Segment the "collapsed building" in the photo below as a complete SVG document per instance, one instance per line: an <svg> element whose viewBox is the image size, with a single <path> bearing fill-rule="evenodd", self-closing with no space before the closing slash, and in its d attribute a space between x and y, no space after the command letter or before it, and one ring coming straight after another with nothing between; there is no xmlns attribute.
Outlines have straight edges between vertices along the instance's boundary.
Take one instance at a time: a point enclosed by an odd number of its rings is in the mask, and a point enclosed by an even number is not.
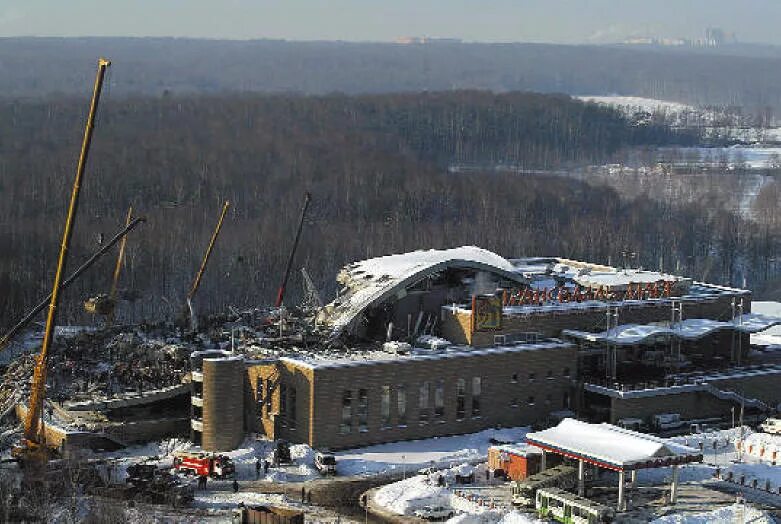
<svg viewBox="0 0 781 524"><path fill-rule="evenodd" d="M490 427L545 424L573 414L588 420L620 423L630 418L640 425L652 425L656 413L675 413L684 421L727 422L737 409L763 413L773 411L781 400L781 365L772 359L754 357L748 335L781 323L781 319L752 314L750 291L708 284L661 272L617 268L557 258L507 259L475 246L384 256L347 265L337 276L342 287L334 301L308 314L306 334L289 332L294 319L277 318L278 334L217 350L192 354L191 439L206 450L234 449L249 432L332 449L479 431Z"/></svg>

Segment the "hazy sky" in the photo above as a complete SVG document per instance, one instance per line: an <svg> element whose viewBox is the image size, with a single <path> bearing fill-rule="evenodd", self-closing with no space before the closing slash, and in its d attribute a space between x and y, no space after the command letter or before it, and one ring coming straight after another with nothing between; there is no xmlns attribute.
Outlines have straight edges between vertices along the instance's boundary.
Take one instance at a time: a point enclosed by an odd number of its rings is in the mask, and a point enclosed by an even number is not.
<svg viewBox="0 0 781 524"><path fill-rule="evenodd" d="M781 0L101 0L0 0L0 36L177 36L242 39L263 38L388 41L403 36L453 37L471 41L537 41L571 43L620 41L629 36L700 37L707 26L717 26L736 33L740 41L781 44Z"/></svg>

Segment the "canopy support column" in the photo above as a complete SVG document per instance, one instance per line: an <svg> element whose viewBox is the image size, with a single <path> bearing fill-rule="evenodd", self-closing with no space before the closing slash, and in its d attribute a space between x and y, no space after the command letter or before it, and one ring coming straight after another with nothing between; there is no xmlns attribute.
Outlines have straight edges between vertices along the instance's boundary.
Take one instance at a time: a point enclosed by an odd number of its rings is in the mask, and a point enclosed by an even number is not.
<svg viewBox="0 0 781 524"><path fill-rule="evenodd" d="M636 489L637 485L637 470L632 470L630 474L630 485L632 489Z"/></svg>
<svg viewBox="0 0 781 524"><path fill-rule="evenodd" d="M581 458L578 462L578 495L583 497L585 492L584 479L584 462Z"/></svg>
<svg viewBox="0 0 781 524"><path fill-rule="evenodd" d="M625 481L626 483L625 475L625 471L621 470L618 476L619 477L618 484L618 498L617 511L625 511Z"/></svg>
<svg viewBox="0 0 781 524"><path fill-rule="evenodd" d="M540 464L540 471L544 471L548 468L547 467L546 463L547 453L545 449L542 449L541 459Z"/></svg>
<svg viewBox="0 0 781 524"><path fill-rule="evenodd" d="M670 494L670 504L676 504L677 498L678 485L679 477L679 467L677 464L672 466L672 478Z"/></svg>

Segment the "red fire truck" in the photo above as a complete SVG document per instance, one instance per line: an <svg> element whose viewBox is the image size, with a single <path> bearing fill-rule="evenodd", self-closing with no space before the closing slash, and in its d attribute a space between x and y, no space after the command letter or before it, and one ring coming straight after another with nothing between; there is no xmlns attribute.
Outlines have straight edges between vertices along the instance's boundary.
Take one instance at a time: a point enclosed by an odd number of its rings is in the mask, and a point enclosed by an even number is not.
<svg viewBox="0 0 781 524"><path fill-rule="evenodd" d="M214 478L225 478L232 477L235 473L235 466L233 462L229 457L222 455L192 452L177 452L174 457L174 466L178 471L189 475L204 476L208 476Z"/></svg>

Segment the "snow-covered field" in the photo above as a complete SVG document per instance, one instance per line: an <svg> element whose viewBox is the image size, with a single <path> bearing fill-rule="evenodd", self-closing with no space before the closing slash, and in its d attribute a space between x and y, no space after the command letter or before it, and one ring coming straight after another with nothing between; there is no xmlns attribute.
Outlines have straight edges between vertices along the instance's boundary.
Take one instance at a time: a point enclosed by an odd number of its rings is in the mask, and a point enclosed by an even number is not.
<svg viewBox="0 0 781 524"><path fill-rule="evenodd" d="M767 349L781 349L781 326L776 326L756 334L752 334L750 342L753 345L758 345L763 346ZM781 316L781 302L769 301L752 301L751 306L752 312L764 315L773 316Z"/></svg>
<svg viewBox="0 0 781 524"><path fill-rule="evenodd" d="M679 515L681 514L668 515L652 521L652 524L702 524L727 523L775 524L775 521L767 513L746 504L735 504L730 506L722 507L706 513Z"/></svg>
<svg viewBox="0 0 781 524"><path fill-rule="evenodd" d="M422 468L431 466L440 467L447 467L471 461L484 460L492 439L503 442L521 442L529 430L528 426L504 429L491 429L472 434L390 443L340 452L335 454L337 459L337 470L340 475L356 475L406 471L412 473Z"/></svg>
<svg viewBox="0 0 781 524"><path fill-rule="evenodd" d="M684 103L632 96L576 96L579 100L621 108L627 111L645 111L649 112L664 111L671 113L676 113L695 110L694 107Z"/></svg>

